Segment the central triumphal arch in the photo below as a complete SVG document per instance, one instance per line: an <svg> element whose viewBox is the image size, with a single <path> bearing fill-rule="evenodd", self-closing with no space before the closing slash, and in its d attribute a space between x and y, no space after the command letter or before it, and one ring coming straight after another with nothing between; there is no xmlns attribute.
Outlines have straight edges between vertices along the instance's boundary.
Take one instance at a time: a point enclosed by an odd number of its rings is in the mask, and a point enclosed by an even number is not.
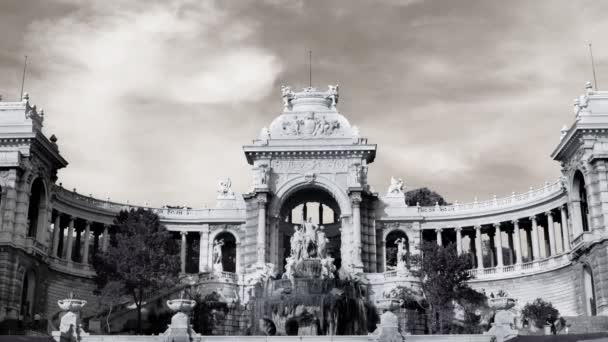
<svg viewBox="0 0 608 342"><path fill-rule="evenodd" d="M372 226L369 217L373 215L369 200L367 178L368 164L374 161L376 147L360 136L357 127L350 124L347 119L338 112L336 107L339 98L337 86L330 86L328 91L319 91L314 88L306 88L300 92L294 92L288 87L282 87L284 110L268 127L262 129L258 138L244 148L247 160L253 166L254 182L254 193L259 206L256 265L271 263L283 270L288 241L299 223L306 226L305 221L322 226L329 241L329 251L338 267L358 272L376 270L371 264L371 251L364 247L360 236L371 235ZM308 203L315 203L316 214L312 214ZM300 205L300 210L293 210Z"/></svg>

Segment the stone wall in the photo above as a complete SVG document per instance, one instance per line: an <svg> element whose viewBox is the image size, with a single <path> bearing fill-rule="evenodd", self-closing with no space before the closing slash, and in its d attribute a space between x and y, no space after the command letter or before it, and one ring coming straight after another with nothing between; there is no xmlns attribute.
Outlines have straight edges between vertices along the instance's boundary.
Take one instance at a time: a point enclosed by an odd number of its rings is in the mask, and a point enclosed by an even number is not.
<svg viewBox="0 0 608 342"><path fill-rule="evenodd" d="M245 238L241 245L243 257L242 260L243 269L246 270L253 265L254 265L257 259L257 239L258 205L255 197L250 199L246 200L246 214L245 233L244 231Z"/></svg>
<svg viewBox="0 0 608 342"><path fill-rule="evenodd" d="M546 301L550 302L559 310L561 315L572 316L582 314L578 298L579 290L579 276L575 271L575 267L571 265L566 266L566 267L551 271L542 273L508 279L480 281L471 281L470 284L473 288L479 291L484 291L489 297L491 293L495 294L499 291L502 290L508 293L508 295L518 300L518 305L521 309L526 303L530 303L537 298L541 298Z"/></svg>
<svg viewBox="0 0 608 342"><path fill-rule="evenodd" d="M46 312L49 319L55 318L52 316L60 311L56 301L67 298L70 292L73 292L76 298L86 300L87 302L83 309L83 318L96 313L101 310L98 298L92 292L97 288L92 279L84 278L53 271L49 275L47 282L47 289Z"/></svg>
<svg viewBox="0 0 608 342"><path fill-rule="evenodd" d="M591 269L593 276L594 287L596 299L597 315L608 315L608 241L603 242L595 245L583 256L579 258L576 269L579 279L576 284L579 288L578 292L581 309L581 314L585 314L584 291L584 287L582 279L583 269L583 265L588 265Z"/></svg>

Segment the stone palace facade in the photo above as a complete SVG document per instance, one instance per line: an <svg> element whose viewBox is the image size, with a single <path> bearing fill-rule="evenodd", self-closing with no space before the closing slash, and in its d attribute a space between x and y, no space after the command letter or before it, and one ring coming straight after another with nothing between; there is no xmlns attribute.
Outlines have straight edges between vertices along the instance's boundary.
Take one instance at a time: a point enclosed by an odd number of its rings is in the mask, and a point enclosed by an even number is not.
<svg viewBox="0 0 608 342"><path fill-rule="evenodd" d="M282 87L283 112L250 143L242 147L253 178L251 191L244 194L233 193L229 178L219 181L217 203L213 208L151 208L181 243L181 270L184 280L224 291L226 295L247 303L254 284L270 274L283 274L292 246L293 236L304 224L324 231L323 252L332 259L338 274L365 276L369 284L371 299L382 302L396 285L417 283L407 270L407 257L417 252L421 240L431 240L440 245L455 243L459 252L470 256L473 264L471 285L489 294L503 290L523 304L540 297L552 302L564 316L608 315L608 105L608 92L595 91L588 83L585 93L576 100L573 126L562 129L561 138L551 157L561 164L562 178L525 192L489 200L430 207L405 205L402 180L392 178L387 191L378 193L371 190L367 175L375 158L377 146L369 142L337 109L339 95L337 85L323 92L311 87L296 93L288 87ZM43 134L44 113L31 104L26 94L21 102L0 102L0 319L40 315L50 318L58 312L57 301L73 290L90 302L86 309L94 312L92 255L107 248L110 235L116 231L112 223L117 212L133 206L94 198L63 188L56 175L68 162L60 155L56 137Z"/></svg>

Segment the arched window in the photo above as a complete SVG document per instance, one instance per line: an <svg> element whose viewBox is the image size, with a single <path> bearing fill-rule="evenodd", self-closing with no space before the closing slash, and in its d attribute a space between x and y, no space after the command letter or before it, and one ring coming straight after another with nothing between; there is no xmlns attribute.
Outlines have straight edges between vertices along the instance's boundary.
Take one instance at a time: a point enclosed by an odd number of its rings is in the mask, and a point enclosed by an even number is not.
<svg viewBox="0 0 608 342"><path fill-rule="evenodd" d="M221 264L221 271L236 273L237 258L236 239L233 234L226 232L222 232L216 236L213 243L212 258L214 270L218 270Z"/></svg>
<svg viewBox="0 0 608 342"><path fill-rule="evenodd" d="M586 312L588 316L594 316L597 314L597 310L595 292L594 286L593 275L591 268L587 264L583 268L584 295L585 302Z"/></svg>
<svg viewBox="0 0 608 342"><path fill-rule="evenodd" d="M32 184L28 210L28 214L27 225L28 229L27 234L28 237L37 237L38 233L44 230L44 224L46 217L46 192L41 178L36 178Z"/></svg>
<svg viewBox="0 0 608 342"><path fill-rule="evenodd" d="M574 203L577 207L580 212L580 224L583 232L589 231L589 211L588 198L587 194L585 181L583 175L580 171L576 171L574 176L573 187Z"/></svg>
<svg viewBox="0 0 608 342"><path fill-rule="evenodd" d="M407 263L407 257L409 254L409 242L406 233L400 230L394 230L387 235L385 249L386 247L386 270L396 269L398 265L400 257L402 262ZM405 255L400 255L399 250L399 244L405 242L402 248ZM405 260L402 259L405 257Z"/></svg>

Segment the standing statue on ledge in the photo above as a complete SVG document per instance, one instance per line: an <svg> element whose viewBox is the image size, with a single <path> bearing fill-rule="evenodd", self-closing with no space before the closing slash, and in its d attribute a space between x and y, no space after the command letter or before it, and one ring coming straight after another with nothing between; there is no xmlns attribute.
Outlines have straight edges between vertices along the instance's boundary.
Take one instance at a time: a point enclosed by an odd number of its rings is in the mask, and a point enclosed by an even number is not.
<svg viewBox="0 0 608 342"><path fill-rule="evenodd" d="M397 254L397 269L405 269L406 267L407 253L407 245L406 247L407 239L405 238L400 238L395 241L395 243L398 247Z"/></svg>
<svg viewBox="0 0 608 342"><path fill-rule="evenodd" d="M223 257L222 250L222 246L224 245L224 241L225 240L221 239L219 240L214 242L212 259L213 261L213 270L216 272L222 272L223 270L223 266L222 261Z"/></svg>
<svg viewBox="0 0 608 342"><path fill-rule="evenodd" d="M234 198L234 193L232 190L232 183L230 178L224 178L226 179L221 179L218 183L218 191L217 189L219 199L229 199Z"/></svg>
<svg viewBox="0 0 608 342"><path fill-rule="evenodd" d="M317 256L317 246L316 235L318 229L318 225L312 223L312 219L310 216L307 221L304 223L305 231L304 255L309 258Z"/></svg>
<svg viewBox="0 0 608 342"><path fill-rule="evenodd" d="M284 108L285 110L290 109L291 109L291 101L294 97L295 95L293 91L290 86L281 86L281 90L282 94Z"/></svg>
<svg viewBox="0 0 608 342"><path fill-rule="evenodd" d="M391 177L391 183L388 188L387 193L389 195L398 195L403 194L403 190L404 186L403 180L400 178L397 179L393 177Z"/></svg>
<svg viewBox="0 0 608 342"><path fill-rule="evenodd" d="M291 257L295 258L295 260L299 260L303 258L304 242L304 234L302 231L300 226L296 225L295 227L294 225L294 234L291 238L290 242L291 246Z"/></svg>
<svg viewBox="0 0 608 342"><path fill-rule="evenodd" d="M323 259L327 257L327 244L329 241L325 234L323 226L319 226L318 230L317 231L317 256Z"/></svg>
<svg viewBox="0 0 608 342"><path fill-rule="evenodd" d="M331 108L334 109L335 109L337 104L338 104L339 94L339 85L328 85L328 89L329 95L327 96L331 101Z"/></svg>

